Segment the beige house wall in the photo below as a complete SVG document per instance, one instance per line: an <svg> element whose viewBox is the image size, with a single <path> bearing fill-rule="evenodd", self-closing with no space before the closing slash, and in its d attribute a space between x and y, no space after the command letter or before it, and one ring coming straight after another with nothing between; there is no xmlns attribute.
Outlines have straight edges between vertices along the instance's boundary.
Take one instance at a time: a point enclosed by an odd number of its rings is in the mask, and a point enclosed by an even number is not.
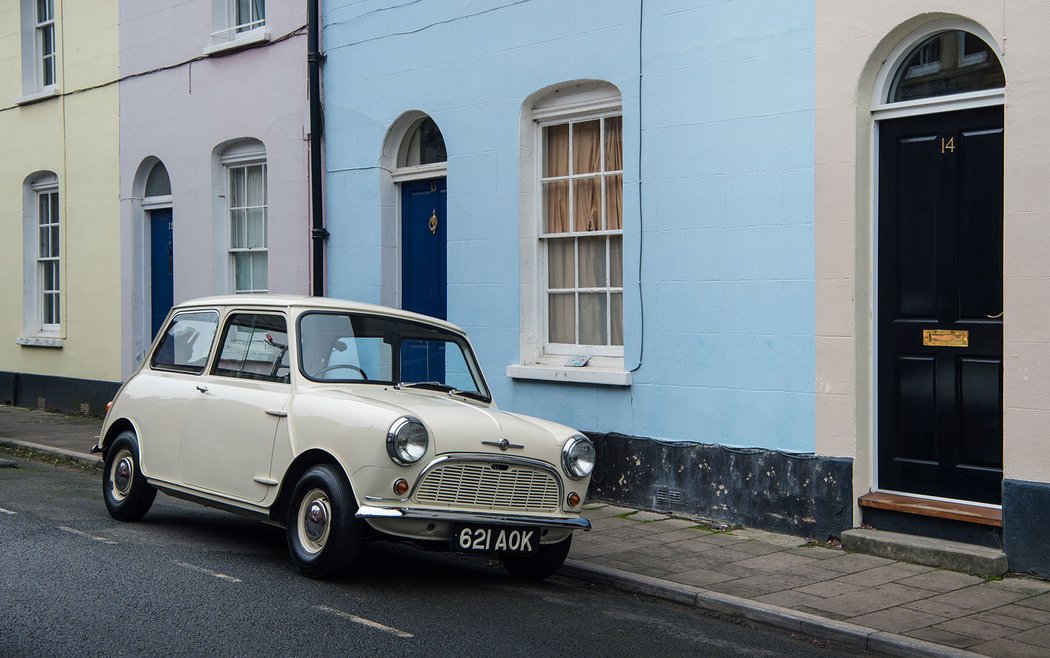
<svg viewBox="0 0 1050 658"><path fill-rule="evenodd" d="M1007 80L1005 99L1005 188L1004 453L1006 478L1050 483L1050 330L1050 171L1044 163L1050 140L1050 51L1044 41L1050 23L1050 1L1010 0L994 3L983 0L898 0L874 2L863 0L816 0L816 119L815 172L817 336L816 351L816 449L821 455L854 457L854 495L861 495L874 488L873 393L873 151L874 125L870 109L876 78L894 48L917 31L938 21L958 22L988 33L1003 63Z"/></svg>

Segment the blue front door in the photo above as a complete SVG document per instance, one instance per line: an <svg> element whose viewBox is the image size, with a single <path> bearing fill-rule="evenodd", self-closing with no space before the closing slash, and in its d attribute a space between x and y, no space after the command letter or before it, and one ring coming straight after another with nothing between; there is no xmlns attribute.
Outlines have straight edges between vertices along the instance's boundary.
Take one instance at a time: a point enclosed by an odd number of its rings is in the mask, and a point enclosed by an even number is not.
<svg viewBox="0 0 1050 658"><path fill-rule="evenodd" d="M404 183L402 187L402 224L401 228L402 258L402 309L447 320L446 187L446 178ZM400 356L400 381L443 381L445 368L444 344L436 345L428 341L404 341Z"/></svg>
<svg viewBox="0 0 1050 658"><path fill-rule="evenodd" d="M173 304L173 250L172 209L167 209L150 211L151 287L151 335L155 337L162 325Z"/></svg>
<svg viewBox="0 0 1050 658"><path fill-rule="evenodd" d="M402 308L411 311L446 320L446 285L447 279L446 256L446 178L404 183L402 187Z"/></svg>

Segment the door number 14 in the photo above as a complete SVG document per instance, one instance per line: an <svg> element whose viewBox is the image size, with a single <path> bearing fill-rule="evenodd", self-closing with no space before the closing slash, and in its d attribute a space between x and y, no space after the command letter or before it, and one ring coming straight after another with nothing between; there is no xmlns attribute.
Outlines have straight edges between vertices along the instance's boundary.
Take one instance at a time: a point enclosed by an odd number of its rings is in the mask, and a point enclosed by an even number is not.
<svg viewBox="0 0 1050 658"><path fill-rule="evenodd" d="M941 137L941 153L943 154L947 152L955 153L956 147L954 141L954 136L946 139Z"/></svg>

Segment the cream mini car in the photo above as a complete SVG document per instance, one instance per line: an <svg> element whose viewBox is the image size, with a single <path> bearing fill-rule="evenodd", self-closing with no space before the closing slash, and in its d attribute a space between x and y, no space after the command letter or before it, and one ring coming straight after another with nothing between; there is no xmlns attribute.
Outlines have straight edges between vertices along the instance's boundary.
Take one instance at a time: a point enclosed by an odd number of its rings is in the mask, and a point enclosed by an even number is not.
<svg viewBox="0 0 1050 658"><path fill-rule="evenodd" d="M496 409L465 333L452 324L404 311L325 298L255 295L198 299L175 306L144 364L122 385L106 415L96 452L104 454L103 495L109 513L118 520L136 521L148 511L158 491L284 525L293 562L306 575L319 578L343 575L366 537L396 539L458 551L496 553L512 575L542 579L558 569L568 553L573 530L590 528L580 515L596 454L589 439L569 427Z"/></svg>

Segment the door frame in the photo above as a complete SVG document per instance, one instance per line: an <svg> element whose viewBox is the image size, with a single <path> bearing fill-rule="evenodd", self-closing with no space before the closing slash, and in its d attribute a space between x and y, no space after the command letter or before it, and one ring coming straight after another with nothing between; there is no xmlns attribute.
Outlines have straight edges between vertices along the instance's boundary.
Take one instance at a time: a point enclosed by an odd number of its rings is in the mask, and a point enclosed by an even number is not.
<svg viewBox="0 0 1050 658"><path fill-rule="evenodd" d="M381 226L380 287L379 303L396 308L402 307L401 256L402 189L401 183L415 180L444 177L448 185L447 161L417 166L400 166L398 157L405 140L418 121L432 115L419 110L407 110L397 117L387 131L379 158L379 214Z"/></svg>
<svg viewBox="0 0 1050 658"><path fill-rule="evenodd" d="M172 254L174 254L174 212L170 197L151 197L143 200L144 241L143 245L145 262L143 283L144 299L144 310L147 320L144 330L146 331L146 340L150 341L155 338L152 334L152 314L153 292L152 285L153 263L152 259L154 212L168 210L171 214L172 238ZM174 293L174 260L172 260L172 285Z"/></svg>
<svg viewBox="0 0 1050 658"><path fill-rule="evenodd" d="M391 171L390 176L394 185L395 196L395 213L393 218L395 251L393 280L394 288L393 308L403 308L403 263L402 259L403 251L403 238L402 234L403 216L403 183L432 179L444 178L446 187L446 217L448 213L447 206L447 189L448 183L447 162L409 167L404 167ZM447 247L447 231L446 233L446 249Z"/></svg>
<svg viewBox="0 0 1050 658"><path fill-rule="evenodd" d="M927 26L899 42L879 74L872 101L870 137L871 172L869 241L872 249L868 255L871 265L869 276L870 298L869 330L871 337L870 352L868 358L870 377L869 385L871 394L869 474L872 490L904 494L910 497L955 502L1001 510L1001 505L946 498L908 492L899 492L882 488L879 481L879 379L878 362L880 339L878 331L879 306L879 211L880 121L953 112L970 109L1005 105L1005 89L990 90L897 103L884 103L891 77L913 46L930 35L948 29L963 29L979 36L994 48L997 42L984 30L978 30L968 23L961 27L955 22L939 23Z"/></svg>
<svg viewBox="0 0 1050 658"><path fill-rule="evenodd" d="M155 197L144 197L141 204L142 215L140 224L142 232L142 238L140 246L142 256L138 273L141 293L141 312L139 313L143 340L147 348L152 342L152 278L152 215L154 210L170 210L172 214L172 233L174 246L174 234L175 216L172 199L170 195Z"/></svg>
<svg viewBox="0 0 1050 658"><path fill-rule="evenodd" d="M403 309L404 298L403 263L404 242L402 232L404 217L403 197L404 187L403 183L419 182L429 180L444 180L446 193L445 216L441 218L441 222L447 222L448 216L448 180L446 162L416 167L403 168L392 173L395 182L396 198L396 239L395 308ZM448 227L446 223L445 240L444 246L447 254L448 240ZM446 294L447 292L447 273L446 275Z"/></svg>

